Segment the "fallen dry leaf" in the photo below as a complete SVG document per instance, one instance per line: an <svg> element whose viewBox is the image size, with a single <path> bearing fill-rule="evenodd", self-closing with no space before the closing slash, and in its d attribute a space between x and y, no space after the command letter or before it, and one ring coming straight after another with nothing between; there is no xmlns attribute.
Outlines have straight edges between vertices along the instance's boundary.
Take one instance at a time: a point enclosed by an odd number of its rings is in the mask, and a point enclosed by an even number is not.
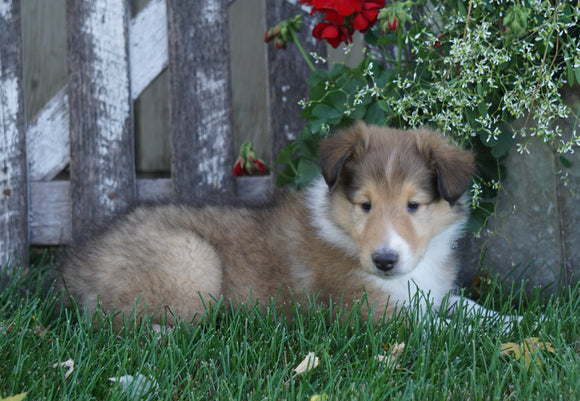
<svg viewBox="0 0 580 401"><path fill-rule="evenodd" d="M74 370L74 362L72 359L68 359L67 361L60 363L56 363L51 367L56 368L60 366L63 366L68 368L64 375L66 380Z"/></svg>
<svg viewBox="0 0 580 401"><path fill-rule="evenodd" d="M23 393L7 397L8 398L4 398L0 397L0 401L21 401L26 397L27 393Z"/></svg>
<svg viewBox="0 0 580 401"><path fill-rule="evenodd" d="M300 364L294 369L295 374L285 383L286 387L290 382L290 381L298 376L307 372L319 366L320 362L319 358L312 352L309 352L304 358Z"/></svg>
<svg viewBox="0 0 580 401"><path fill-rule="evenodd" d="M387 355L378 354L374 357L377 362L385 363L385 366L395 368L400 368L400 364L396 363L397 361L404 351L405 347L405 342L400 343L396 342L392 346L388 347L384 344L382 344L383 348L387 351Z"/></svg>
<svg viewBox="0 0 580 401"><path fill-rule="evenodd" d="M139 373L134 376L132 375L126 375L118 377L112 377L108 379L113 382L118 382L121 386L124 393L126 393L127 399L131 401L139 401L146 395L145 401L150 400L159 389L158 383L153 379Z"/></svg>
<svg viewBox="0 0 580 401"><path fill-rule="evenodd" d="M320 362L319 358L315 356L314 352L309 352L305 357L304 359L294 370L296 374L295 375L299 375L309 371L319 366Z"/></svg>
<svg viewBox="0 0 580 401"><path fill-rule="evenodd" d="M510 342L501 344L500 355L505 356L512 354L516 360L520 360L523 357L526 368L529 368L532 358L532 354L537 352L540 350L544 350L554 354L556 352L551 343L542 341L536 337L526 338L521 344ZM540 363L539 359L537 363Z"/></svg>

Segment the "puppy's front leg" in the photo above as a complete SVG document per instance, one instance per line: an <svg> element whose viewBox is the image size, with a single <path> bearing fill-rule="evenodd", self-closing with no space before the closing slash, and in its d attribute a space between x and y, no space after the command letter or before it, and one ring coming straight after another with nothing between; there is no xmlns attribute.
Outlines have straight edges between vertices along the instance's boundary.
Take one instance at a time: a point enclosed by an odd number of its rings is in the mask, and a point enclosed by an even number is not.
<svg viewBox="0 0 580 401"><path fill-rule="evenodd" d="M508 315L502 315L494 311L490 310L471 300L461 296L453 294L450 294L449 299L450 313L455 313L459 308L463 308L466 312L466 316L473 317L480 317L479 324L484 325L488 323L500 322L503 326L503 332L508 331L514 328L514 323L519 324L523 318L522 316Z"/></svg>

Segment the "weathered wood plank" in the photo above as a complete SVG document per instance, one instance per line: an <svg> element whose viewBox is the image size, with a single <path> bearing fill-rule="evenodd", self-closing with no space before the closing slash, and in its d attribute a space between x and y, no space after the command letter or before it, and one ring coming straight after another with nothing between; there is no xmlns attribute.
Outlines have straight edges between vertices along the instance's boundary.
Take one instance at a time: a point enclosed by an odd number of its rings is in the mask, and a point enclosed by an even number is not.
<svg viewBox="0 0 580 401"><path fill-rule="evenodd" d="M71 243L72 238L70 188L70 181L51 181L47 182L32 182L30 186L30 240L32 245L59 245ZM173 187L171 179L137 179L137 202L150 202L171 200L173 193ZM239 199L244 202L257 202L265 200L264 194L268 192L270 181L266 175L259 177L244 177L236 179L236 186Z"/></svg>
<svg viewBox="0 0 580 401"><path fill-rule="evenodd" d="M167 65L168 56L167 29L167 8L165 0L151 0L149 4L138 14L132 20L129 26L129 49L130 65L131 87L131 97L136 100L143 91L160 73Z"/></svg>
<svg viewBox="0 0 580 401"><path fill-rule="evenodd" d="M30 187L30 206L29 217L30 241L32 245L60 245L70 243L72 236L71 211L70 190L70 181L56 180L45 182L31 182Z"/></svg>
<svg viewBox="0 0 580 401"><path fill-rule="evenodd" d="M72 238L70 187L70 181L32 182L30 188L30 223L31 245L58 245L70 243ZM137 183L137 196L140 201L152 201L168 198L172 193L171 179L139 179Z"/></svg>
<svg viewBox="0 0 580 401"><path fill-rule="evenodd" d="M59 173L68 165L70 158L69 115L68 86L65 86L47 103L34 120L30 122L27 128L27 146L28 168L29 179L36 181L53 179Z"/></svg>
<svg viewBox="0 0 580 401"><path fill-rule="evenodd" d="M70 166L72 210L72 232L74 236L82 234L87 227L98 223L108 216L125 208L135 197L135 183L132 106L129 77L128 40L129 5L125 2L117 0L89 1L67 0L67 39L68 49L71 159Z"/></svg>
<svg viewBox="0 0 580 401"><path fill-rule="evenodd" d="M28 171L30 180L36 181L53 179L70 162L68 87L64 86L27 125L27 148L29 164ZM153 0L130 22L129 41L129 50L131 78L131 96L134 101L151 82L156 77L160 74L167 65L167 17L166 4L164 0Z"/></svg>
<svg viewBox="0 0 580 401"><path fill-rule="evenodd" d="M278 155L281 149L296 139L304 124L300 117L300 110L299 101L308 97L309 90L306 82L312 72L295 46L291 44L284 50L277 49L272 43L267 46L267 58L269 85L270 130L272 137L272 152L274 160ZM316 22L315 17L309 15L306 7L294 0L267 0L266 5L266 26L272 27L284 20L300 14L303 18L304 23L298 35L299 39L307 54L314 52L322 57L326 57L326 45L312 37L312 29Z"/></svg>
<svg viewBox="0 0 580 401"><path fill-rule="evenodd" d="M22 49L20 10L20 0L7 0L0 3L0 192L0 262L0 269L12 267L6 263L19 261L28 264L28 188L26 166L25 122L23 78Z"/></svg>
<svg viewBox="0 0 580 401"><path fill-rule="evenodd" d="M223 195L234 193L234 178L231 172L233 161L233 151L231 97L227 4L227 0L212 0L189 2L168 0L169 62L171 135L172 143L172 176L177 197L184 199L202 199L219 202Z"/></svg>

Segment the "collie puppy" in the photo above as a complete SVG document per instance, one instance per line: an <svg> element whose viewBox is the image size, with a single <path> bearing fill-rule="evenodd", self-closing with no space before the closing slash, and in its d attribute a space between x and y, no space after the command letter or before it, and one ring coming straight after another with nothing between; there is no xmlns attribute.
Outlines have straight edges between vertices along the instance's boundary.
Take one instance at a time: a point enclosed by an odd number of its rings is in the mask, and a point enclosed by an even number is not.
<svg viewBox="0 0 580 401"><path fill-rule="evenodd" d="M196 207L172 204L140 207L117 219L109 229L81 245L73 247L61 270L59 285L83 307L95 312L98 305L122 318L142 314L152 316L155 323L165 315L171 325L175 317L194 322L202 317L209 301L222 297L233 304L259 300L262 305L276 297L279 303L288 304L296 297L313 294L319 301L350 302L367 296L368 306L360 311L365 315L372 311L375 320L410 302L410 297L420 290L428 295L436 309L455 283L457 268L452 249L455 242L462 234L468 213L463 194L469 185L474 167L474 157L470 152L450 144L442 137L428 130L406 131L358 124L320 142L319 159L322 176L303 192L282 195L273 205L259 209L231 207Z"/></svg>

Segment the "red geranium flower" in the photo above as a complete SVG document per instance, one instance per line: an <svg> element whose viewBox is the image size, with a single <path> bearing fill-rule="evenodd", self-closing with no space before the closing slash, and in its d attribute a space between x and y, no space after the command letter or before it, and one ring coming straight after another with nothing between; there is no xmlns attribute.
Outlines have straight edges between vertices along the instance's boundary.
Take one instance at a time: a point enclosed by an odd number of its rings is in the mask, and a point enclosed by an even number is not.
<svg viewBox="0 0 580 401"><path fill-rule="evenodd" d="M311 15L317 12L324 14L324 21L316 25L312 33L314 37L320 40L325 39L335 48L342 42L348 43L352 41L352 33L355 31L365 32L376 23L379 10L385 6L385 0L300 0L301 3L312 7L311 11Z"/></svg>
<svg viewBox="0 0 580 401"><path fill-rule="evenodd" d="M361 6L362 0L302 0L300 1L303 5L304 3L313 7L311 14L318 12L327 12L324 10L334 10L340 15L344 16L348 16L354 13L354 12L361 11Z"/></svg>
<svg viewBox="0 0 580 401"><path fill-rule="evenodd" d="M352 41L352 37L345 27L341 25L335 25L324 22L321 22L315 26L312 32L313 37L319 40L326 39L329 44L334 48L336 48L343 42L347 43Z"/></svg>

